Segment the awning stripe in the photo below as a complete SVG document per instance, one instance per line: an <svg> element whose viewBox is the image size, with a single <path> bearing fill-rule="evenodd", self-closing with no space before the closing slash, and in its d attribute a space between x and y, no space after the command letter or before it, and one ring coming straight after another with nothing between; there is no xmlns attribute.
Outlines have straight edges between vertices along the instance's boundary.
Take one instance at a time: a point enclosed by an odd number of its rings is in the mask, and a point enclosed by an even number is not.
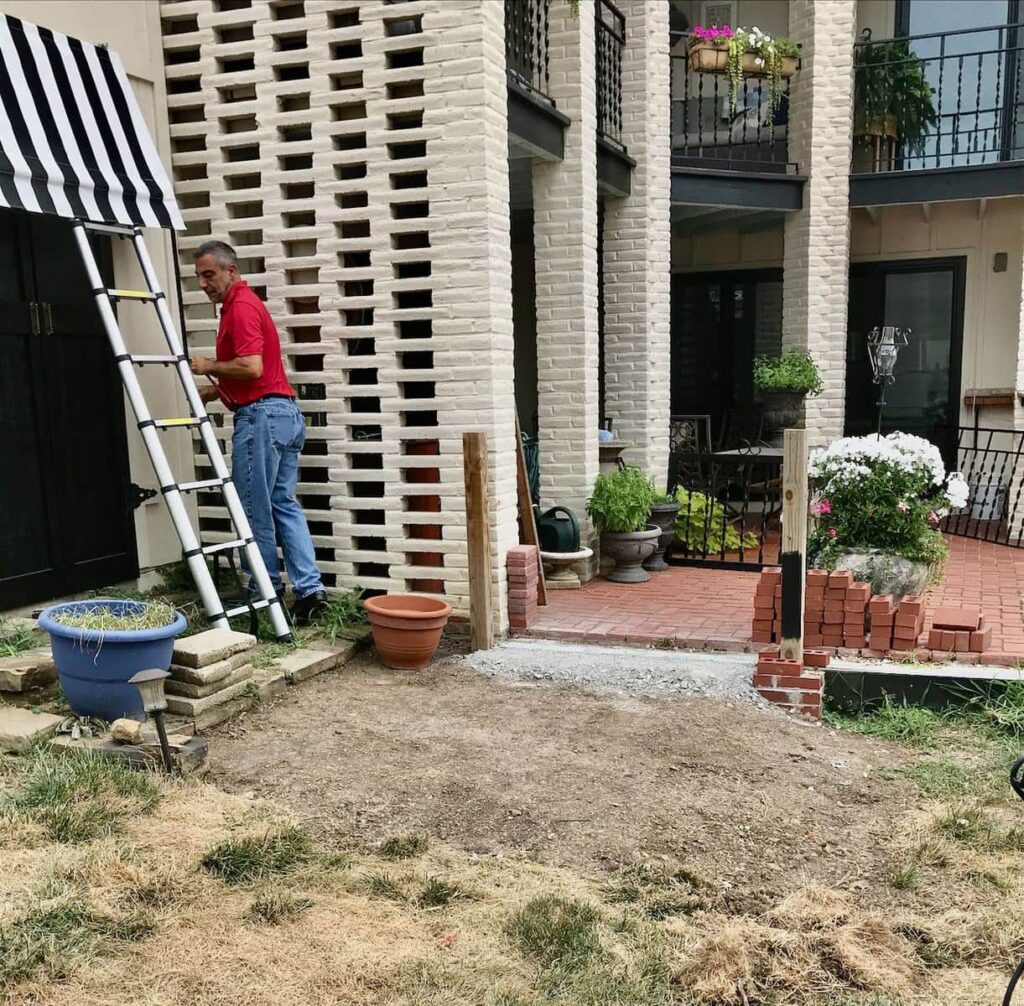
<svg viewBox="0 0 1024 1006"><path fill-rule="evenodd" d="M0 15L0 205L110 223L179 228L184 226L168 179L118 56L104 47L94 46L7 15Z"/></svg>

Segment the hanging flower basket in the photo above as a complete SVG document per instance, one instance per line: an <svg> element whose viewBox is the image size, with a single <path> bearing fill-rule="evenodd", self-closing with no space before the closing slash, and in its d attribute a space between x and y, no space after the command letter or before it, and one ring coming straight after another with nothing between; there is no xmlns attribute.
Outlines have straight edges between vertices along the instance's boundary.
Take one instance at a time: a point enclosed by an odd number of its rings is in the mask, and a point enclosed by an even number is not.
<svg viewBox="0 0 1024 1006"><path fill-rule="evenodd" d="M689 50L689 67L692 72L724 74L728 72L728 61L729 55L727 46L716 46L709 42L695 39ZM742 76L746 78L763 78L771 75L763 59L751 52L744 52L742 56ZM782 56L779 65L779 79L789 79L795 75L799 64L798 56Z"/></svg>

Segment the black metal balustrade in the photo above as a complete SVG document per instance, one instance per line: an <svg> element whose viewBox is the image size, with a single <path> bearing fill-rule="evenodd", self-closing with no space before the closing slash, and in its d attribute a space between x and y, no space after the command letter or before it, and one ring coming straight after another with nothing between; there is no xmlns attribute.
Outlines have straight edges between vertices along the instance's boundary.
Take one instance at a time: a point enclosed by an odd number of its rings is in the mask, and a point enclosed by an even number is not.
<svg viewBox="0 0 1024 1006"><path fill-rule="evenodd" d="M550 51L549 46L549 0L505 0L506 69L510 82L522 87L554 104L548 96Z"/></svg>
<svg viewBox="0 0 1024 1006"><path fill-rule="evenodd" d="M1024 434L1011 430L974 427L960 427L957 448L957 465L969 488L969 500L964 508L951 514L944 522L943 530L949 534L1024 548Z"/></svg>
<svg viewBox="0 0 1024 1006"><path fill-rule="evenodd" d="M1021 78L1021 44L1024 40L1024 25L999 25L875 41L868 35L855 43L855 107L853 173L982 165L1024 159L1024 82ZM913 81L923 76L931 95L922 101L914 96Z"/></svg>
<svg viewBox="0 0 1024 1006"><path fill-rule="evenodd" d="M729 78L726 73L692 70L689 62L690 33L672 32L671 37L671 123L672 161L675 166L776 173L796 171L788 156L788 131L790 82L788 78L781 79L778 100L773 104L770 83L766 77L744 77L740 82L733 101L730 94Z"/></svg>
<svg viewBox="0 0 1024 1006"><path fill-rule="evenodd" d="M622 66L625 41L625 17L611 0L598 0L595 5L596 19L595 43L596 53L597 128L599 136L621 147L622 117Z"/></svg>

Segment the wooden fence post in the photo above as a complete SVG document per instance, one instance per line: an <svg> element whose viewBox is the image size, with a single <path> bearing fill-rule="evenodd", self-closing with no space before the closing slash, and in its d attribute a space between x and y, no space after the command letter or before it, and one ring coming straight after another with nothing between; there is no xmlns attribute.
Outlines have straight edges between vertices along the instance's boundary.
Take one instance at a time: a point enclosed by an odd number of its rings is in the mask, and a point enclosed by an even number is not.
<svg viewBox="0 0 1024 1006"><path fill-rule="evenodd" d="M807 432L802 429L785 429L784 434L783 471L782 539L780 560L782 569L782 588L780 657L784 659L803 661L803 629L808 500L808 465Z"/></svg>
<svg viewBox="0 0 1024 1006"><path fill-rule="evenodd" d="M494 633L492 613L492 568L489 535L489 501L487 473L487 451L486 434L479 432L463 433L463 452L470 606L471 646L473 650L488 649L494 645Z"/></svg>

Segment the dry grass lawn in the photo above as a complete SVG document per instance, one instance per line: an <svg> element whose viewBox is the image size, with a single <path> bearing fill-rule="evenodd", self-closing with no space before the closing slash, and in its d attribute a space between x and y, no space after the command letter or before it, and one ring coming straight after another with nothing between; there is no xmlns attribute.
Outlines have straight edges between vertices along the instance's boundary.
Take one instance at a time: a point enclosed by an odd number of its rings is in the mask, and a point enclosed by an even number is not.
<svg viewBox="0 0 1024 1006"><path fill-rule="evenodd" d="M676 862L637 862L605 877L586 877L566 868L438 846L420 835L397 835L377 846L328 847L278 807L226 794L206 784L133 775L114 766L38 753L4 762L0 787L0 997L10 1006L318 1006L322 1004L420 1006L648 1006L683 1004L889 1006L995 1004L1016 956L1024 952L1019 811L1008 803L938 799L907 814L895 834L893 887L920 890L910 907L872 910L846 892L811 885L793 891L767 907L739 915L707 881Z"/></svg>

